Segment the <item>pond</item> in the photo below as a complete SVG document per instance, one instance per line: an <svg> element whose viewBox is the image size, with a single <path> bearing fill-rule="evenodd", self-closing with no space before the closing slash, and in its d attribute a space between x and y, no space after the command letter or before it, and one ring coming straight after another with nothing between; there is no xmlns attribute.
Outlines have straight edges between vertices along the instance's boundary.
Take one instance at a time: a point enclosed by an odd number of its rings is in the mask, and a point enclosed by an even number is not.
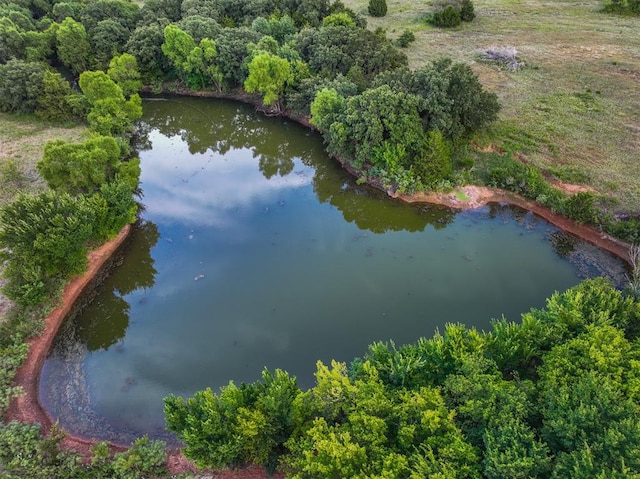
<svg viewBox="0 0 640 479"><path fill-rule="evenodd" d="M351 361L375 341L414 342L453 321L488 330L491 318L519 319L521 312L544 305L545 298L578 283L583 278L606 274L619 284L624 278L624 264L614 257L554 227L538 217L520 209L499 205L461 212L438 206L404 204L356 181L324 153L320 136L293 122L257 115L251 106L214 99L165 98L144 101L141 189L144 211L110 273L64 324L43 368L40 385L40 402L65 429L77 436L127 443L144 434L171 441L171 435L164 429L162 398L172 393L186 397L207 386L215 390L229 382L254 382L265 367L284 369L297 376L301 387L312 386L316 360Z"/></svg>

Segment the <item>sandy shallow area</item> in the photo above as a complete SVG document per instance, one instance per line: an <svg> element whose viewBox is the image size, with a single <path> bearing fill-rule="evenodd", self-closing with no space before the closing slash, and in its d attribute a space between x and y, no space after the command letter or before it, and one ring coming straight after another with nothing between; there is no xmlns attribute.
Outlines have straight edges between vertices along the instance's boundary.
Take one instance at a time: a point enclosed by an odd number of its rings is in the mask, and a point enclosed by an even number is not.
<svg viewBox="0 0 640 479"><path fill-rule="evenodd" d="M25 362L18 371L14 383L24 389L25 394L13 400L8 412L8 419L33 423L40 423L44 434L48 434L53 423L52 419L40 405L38 397L38 385L40 372L45 359L60 326L83 290L99 272L108 260L127 238L131 226L126 226L117 237L89 254L89 269L83 276L73 280L65 287L61 303L46 319L44 329L41 335L30 340L29 354ZM549 209L511 193L487 187L465 186L448 193L422 193L408 196L390 195L408 203L433 203L460 209L477 208L492 202L512 204L534 212L556 226L606 250L628 261L629 245L594 229L553 213ZM209 472L198 472L192 463L183 456L179 450L170 450L167 466L172 474L185 473L193 473L197 478L242 479L254 479L270 477L282 478L282 475L270 476L260 467L252 466L247 468ZM67 435L62 444L63 447L89 457L90 448L94 441ZM121 445L112 445L113 452L126 449Z"/></svg>

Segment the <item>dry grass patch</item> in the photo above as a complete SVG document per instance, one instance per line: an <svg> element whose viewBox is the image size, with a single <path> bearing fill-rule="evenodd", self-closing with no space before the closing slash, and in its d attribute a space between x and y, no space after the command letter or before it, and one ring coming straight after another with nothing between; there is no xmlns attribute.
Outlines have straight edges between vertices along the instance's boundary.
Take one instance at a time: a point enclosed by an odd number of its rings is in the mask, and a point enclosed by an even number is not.
<svg viewBox="0 0 640 479"><path fill-rule="evenodd" d="M600 12L603 2L592 0L584 2L520 0L474 0L476 19L455 29L441 30L427 25L423 19L430 9L428 1L408 0L387 0L388 15L379 19L367 16L369 28L386 28L388 37L395 39L405 30L413 31L417 39L405 50L413 69L444 55L471 64L486 88L497 93L503 108L498 122L475 139L480 145L494 144L507 151L520 151L533 164L544 169L562 167L579 168L585 172L590 187L619 199L619 210L640 212L640 43L640 18L614 16ZM514 47L525 66L515 72L482 58L482 51L495 46ZM368 0L344 0L347 6L366 16Z"/></svg>

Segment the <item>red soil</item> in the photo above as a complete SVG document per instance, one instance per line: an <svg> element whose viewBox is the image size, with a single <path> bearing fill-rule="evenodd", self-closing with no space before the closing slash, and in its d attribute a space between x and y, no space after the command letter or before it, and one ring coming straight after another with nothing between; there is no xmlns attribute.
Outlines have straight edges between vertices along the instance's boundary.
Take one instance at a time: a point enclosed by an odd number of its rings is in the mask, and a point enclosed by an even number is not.
<svg viewBox="0 0 640 479"><path fill-rule="evenodd" d="M31 339L28 357L17 373L14 383L24 389L25 394L13 400L8 412L8 419L41 424L42 432L48 435L53 421L40 405L38 398L38 386L40 371L57 331L81 292L111 256L125 240L130 230L127 225L117 237L89 254L90 267L84 275L71 281L65 288L61 304L47 317L44 330L40 336ZM522 207L541 216L553 224L619 256L628 262L628 245L590 227L578 224L573 221L552 212L547 208L513 194L501 190L482 187L469 186L458 189L458 193L424 193L408 196L394 196L409 203L422 202L441 204L457 208L475 208L490 202L508 203ZM241 469L217 471L199 477L205 478L232 479L260 479L269 477L264 470L256 466ZM169 451L168 468L173 475L183 472L196 472L194 465L181 454L179 450ZM62 442L63 447L88 457L93 441L68 435ZM123 451L124 447L113 444L112 451ZM282 478L282 474L274 476Z"/></svg>

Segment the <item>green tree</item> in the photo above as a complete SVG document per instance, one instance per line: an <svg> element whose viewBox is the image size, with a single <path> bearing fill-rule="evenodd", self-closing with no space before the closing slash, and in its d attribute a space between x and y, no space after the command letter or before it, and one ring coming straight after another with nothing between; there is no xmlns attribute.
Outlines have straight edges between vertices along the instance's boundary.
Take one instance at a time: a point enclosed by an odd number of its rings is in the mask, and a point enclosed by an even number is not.
<svg viewBox="0 0 640 479"><path fill-rule="evenodd" d="M49 294L58 282L83 272L86 266L87 241L92 237L93 212L84 200L64 193L48 192L36 196L28 195L20 195L12 202L4 206L0 212L0 246L2 250L1 256L6 262L5 277L8 281L3 290L6 295L20 305L37 305Z"/></svg>
<svg viewBox="0 0 640 479"><path fill-rule="evenodd" d="M87 33L84 25L76 21L67 16L58 27L56 31L56 38L57 54L60 61L69 68L77 75L86 70L89 63L89 57L91 49Z"/></svg>
<svg viewBox="0 0 640 479"><path fill-rule="evenodd" d="M221 33L222 28L215 19L199 15L192 15L190 16L186 16L178 23L178 27L190 35L197 44L204 38L214 39Z"/></svg>
<svg viewBox="0 0 640 479"><path fill-rule="evenodd" d="M95 69L106 70L112 57L122 52L130 36L130 31L119 22L112 19L107 19L99 22L94 26L90 32L90 42L93 54L92 63Z"/></svg>
<svg viewBox="0 0 640 479"><path fill-rule="evenodd" d="M512 418L505 419L486 430L483 436L485 450L484 454L483 467L484 476L488 479L501 479L506 477L516 479L548 478L551 470L551 455L547 446L536 438L533 430L520 419Z"/></svg>
<svg viewBox="0 0 640 479"><path fill-rule="evenodd" d="M293 75L290 63L285 59L267 52L260 52L253 57L248 66L249 74L244 84L245 90L250 93L257 92L263 94L263 103L268 106L272 107L276 112L280 112L281 107L280 102L281 97L287 84L293 81Z"/></svg>
<svg viewBox="0 0 640 479"><path fill-rule="evenodd" d="M387 13L387 5L386 0L369 0L368 9L369 14L374 17L384 17Z"/></svg>
<svg viewBox="0 0 640 479"><path fill-rule="evenodd" d="M194 39L190 35L174 25L168 25L164 30L164 42L162 45L162 51L170 60L179 75L183 75L189 69L189 56L196 46Z"/></svg>
<svg viewBox="0 0 640 479"><path fill-rule="evenodd" d="M113 179L117 171L122 153L117 141L111 137L94 137L82 143L68 143L63 140L50 141L45 145L43 157L37 164L38 171L45 180L50 188L75 195L95 192L105 183Z"/></svg>
<svg viewBox="0 0 640 479"><path fill-rule="evenodd" d="M10 60L5 64L0 66L0 111L9 112L31 113L37 108L39 96L43 86L43 80L45 73L45 67L40 63L25 62L14 58Z"/></svg>
<svg viewBox="0 0 640 479"><path fill-rule="evenodd" d="M84 111L77 108L73 101L76 97L68 81L63 78L59 73L46 70L43 77L42 84L42 88L38 96L37 101L38 105L35 113L40 118L44 120L60 122L64 122L81 119L84 115Z"/></svg>
<svg viewBox="0 0 640 479"><path fill-rule="evenodd" d="M109 68L107 72L109 76L121 89L125 97L129 97L133 94L139 92L142 86L142 83L140 79L140 74L138 70L136 58L132 55L125 53L114 56L109 63Z"/></svg>
<svg viewBox="0 0 640 479"><path fill-rule="evenodd" d="M25 46L25 40L23 31L8 17L0 17L0 64L8 62L12 58L20 59L24 58Z"/></svg>
<svg viewBox="0 0 640 479"><path fill-rule="evenodd" d="M133 55L136 59L142 77L147 84L162 77L165 72L169 72L171 67L168 58L162 53L162 45L164 41L163 27L159 24L142 25L135 29L128 41L125 47L125 51Z"/></svg>
<svg viewBox="0 0 640 479"><path fill-rule="evenodd" d="M219 67L215 63L217 52L216 46L214 41L207 38L200 40L200 44L192 49L187 58L185 66L187 74L187 82L191 88L199 89L213 84L220 91L222 88L222 74Z"/></svg>
<svg viewBox="0 0 640 479"><path fill-rule="evenodd" d="M246 60L248 56L247 46L251 43L256 43L262 38L260 34L248 28L240 27L242 28L224 28L220 34L215 38L218 55L217 58L217 63L223 76L223 80L225 84L225 88L232 88L238 86L242 86L247 76L247 64Z"/></svg>
<svg viewBox="0 0 640 479"><path fill-rule="evenodd" d="M101 71L85 71L80 75L79 84L89 103L90 107L87 117L91 129L101 135L110 136L118 136L130 134L133 128L133 122L142 116L142 106L140 96L135 92L127 101L120 87L105 73Z"/></svg>

